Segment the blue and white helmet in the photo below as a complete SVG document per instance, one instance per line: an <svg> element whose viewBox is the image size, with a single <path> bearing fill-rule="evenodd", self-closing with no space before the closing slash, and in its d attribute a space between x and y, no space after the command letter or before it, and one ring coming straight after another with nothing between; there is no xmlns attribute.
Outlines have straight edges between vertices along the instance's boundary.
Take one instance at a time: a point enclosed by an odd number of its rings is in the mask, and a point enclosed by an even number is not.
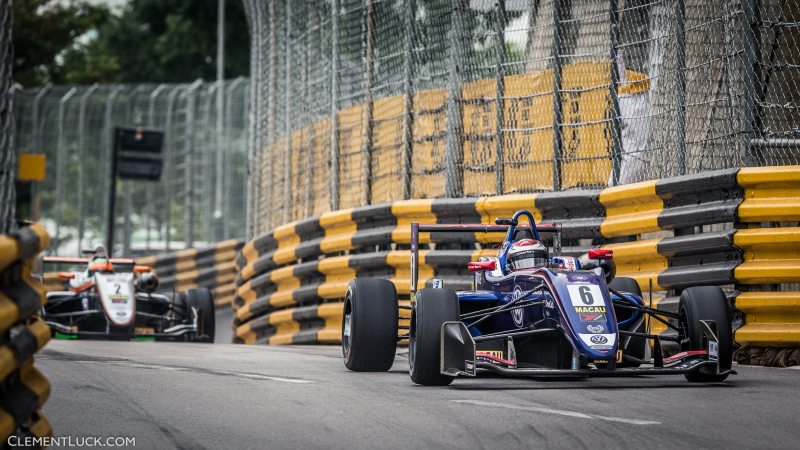
<svg viewBox="0 0 800 450"><path fill-rule="evenodd" d="M541 267L545 267L548 263L549 259L546 246L539 241L532 239L522 239L513 243L507 254L507 263L509 270L514 271Z"/></svg>

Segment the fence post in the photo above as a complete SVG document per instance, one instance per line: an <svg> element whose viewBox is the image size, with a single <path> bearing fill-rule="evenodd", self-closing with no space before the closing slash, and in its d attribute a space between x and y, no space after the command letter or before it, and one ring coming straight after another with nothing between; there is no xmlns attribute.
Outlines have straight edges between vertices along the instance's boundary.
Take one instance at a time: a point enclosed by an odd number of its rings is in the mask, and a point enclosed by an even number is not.
<svg viewBox="0 0 800 450"><path fill-rule="evenodd" d="M153 219L155 215L155 200L153 194L153 183L147 183L146 189L147 205L147 211L146 218L147 222L146 227L146 250L151 250L151 232ZM167 87L165 84L160 84L151 93L149 97L148 110L148 125L151 129L156 127L155 112L155 105L157 98Z"/></svg>
<svg viewBox="0 0 800 450"><path fill-rule="evenodd" d="M495 118L496 122L495 131L495 193L500 196L504 191L504 111L504 98L505 94L504 90L505 64L505 37L504 33L506 24L506 15L505 0L497 0L496 7L496 44L497 60L495 69L496 85L495 105L496 113Z"/></svg>
<svg viewBox="0 0 800 450"><path fill-rule="evenodd" d="M406 25L406 30L404 68L404 105L403 136L403 149L401 174L403 187L403 199L410 199L411 195L411 180L413 145L413 129L414 117L413 94L414 42L416 18L416 0L404 0Z"/></svg>
<svg viewBox="0 0 800 450"><path fill-rule="evenodd" d="M262 154L265 150L267 160L266 169L267 174L266 187L266 196L268 205L264 209L267 216L267 225L270 229L273 225L273 214L275 206L273 203L274 198L273 149L272 147L276 139L277 89L278 44L277 37L277 23L275 2L271 0L268 4L269 30L268 29L269 38L268 88L267 93L267 115L266 119L267 135L265 146L268 149L261 149Z"/></svg>
<svg viewBox="0 0 800 450"><path fill-rule="evenodd" d="M191 248L194 244L194 172L195 142L194 138L195 132L195 119L197 96L198 91L203 81L198 79L188 88L187 93L186 134L184 145L185 154L184 167L184 180L185 184L184 203L184 248Z"/></svg>
<svg viewBox="0 0 800 450"><path fill-rule="evenodd" d="M117 85L111 91L106 101L104 116L104 133L103 144L105 160L107 165L105 192L116 192L116 178L114 172L114 152L112 151L113 143L113 121L112 119L114 102L119 94L124 88L122 85ZM114 235L116 219L113 215L110 208L106 208L104 217L106 226L107 245L109 254L113 253Z"/></svg>
<svg viewBox="0 0 800 450"><path fill-rule="evenodd" d="M175 106L175 101L182 88L176 87L170 93L168 97L165 125L165 150L166 148L164 173L166 176L164 188L165 192L164 225L165 252L169 252L170 248L172 213L172 208L173 186L172 173L174 162L174 154L177 150L174 146L174 142L172 130L173 126L173 118Z"/></svg>
<svg viewBox="0 0 800 450"><path fill-rule="evenodd" d="M742 0L742 23L741 38L743 49L743 75L742 73L744 103L743 108L744 116L743 125L746 142L742 149L743 153L742 160L745 166L758 166L758 161L753 154L751 142L762 135L762 127L759 101L763 96L759 66L761 59L761 42L759 28L761 20L761 0Z"/></svg>
<svg viewBox="0 0 800 450"><path fill-rule="evenodd" d="M32 126L33 134L32 143L33 147L32 151L35 153L44 153L42 146L39 120L40 114L40 103L43 97L51 90L52 86L51 85L47 85L40 89L34 98L32 109ZM31 210L32 219L39 221L41 212L39 209L38 202L34 201L32 211ZM38 199L39 183L32 183L32 199Z"/></svg>
<svg viewBox="0 0 800 450"><path fill-rule="evenodd" d="M62 220L61 208L63 187L62 183L64 175L64 166L66 163L66 146L64 134L64 124L65 108L68 101L77 93L77 87L72 87L59 101L57 132L56 165L56 186L55 199L54 218L56 230L54 240L54 250L57 254L60 246L60 232Z"/></svg>
<svg viewBox="0 0 800 450"><path fill-rule="evenodd" d="M235 90L245 82L245 78L240 76L230 83L225 92L226 100L224 101L225 111L225 119L223 127L223 141L227 146L231 145L233 112L233 102L232 100ZM226 205L230 205L231 183L234 177L230 173L222 176L223 180L222 197L225 201ZM230 238L230 220L224 217L229 217L223 210L222 231L222 239ZM231 168L230 157L230 151L224 152L224 157L222 164L224 168ZM243 102L246 106L246 94L242 94ZM229 208L228 213L234 213ZM247 124L246 118L242 123ZM246 108L245 110L245 118L246 116Z"/></svg>
<svg viewBox="0 0 800 450"><path fill-rule="evenodd" d="M463 126L461 105L462 95L461 89L462 85L461 73L464 69L464 57L462 49L463 40L460 34L464 30L463 17L464 0L452 0L452 8L449 35L449 57L450 67L448 79L448 94L446 102L447 115L446 119L447 139L447 146L445 158L445 196L451 198L457 198L463 196L463 176L461 172L463 163L463 136L461 130Z"/></svg>
<svg viewBox="0 0 800 450"><path fill-rule="evenodd" d="M676 38L676 130L677 152L676 156L677 168L677 175L686 175L686 135L685 124L686 108L685 39L685 5L684 0L676 0L675 4Z"/></svg>
<svg viewBox="0 0 800 450"><path fill-rule="evenodd" d="M339 37L339 0L331 0L332 7L331 28L332 55L331 56L331 166L331 172L330 207L332 211L339 210L339 147L338 124L338 97L339 91L338 81L339 59L338 43Z"/></svg>
<svg viewBox="0 0 800 450"><path fill-rule="evenodd" d="M311 127L311 131L316 139L316 131L310 106L311 96L309 90L309 79L312 78L314 83L318 82L317 69L319 65L319 58L315 53L316 47L314 46L320 42L319 16L319 12L317 8L317 0L309 0L308 9L308 23L309 29L305 36L306 44L306 61L304 75L306 81L304 84L304 99L303 106L305 114L305 127ZM306 177L306 190L304 198L304 217L311 217L313 212L312 193L314 185L313 180L314 170L310 168ZM313 154L315 147L310 140L307 144L309 147L309 157L313 161ZM318 160L310 164L319 164Z"/></svg>
<svg viewBox="0 0 800 450"><path fill-rule="evenodd" d="M290 113L292 97L292 48L291 39L292 25L291 10L292 0L286 0L286 23L285 38L286 44L285 67L284 120L285 134L286 138L285 149L284 174L284 179L283 223L288 223L292 217L290 209L293 203L291 200L292 191L291 187L292 159L292 128L290 123L291 117Z"/></svg>
<svg viewBox="0 0 800 450"><path fill-rule="evenodd" d="M616 186L619 184L622 159L622 149L620 108L618 96L619 80L619 76L618 55L617 50L619 43L619 17L618 0L610 0L610 83L609 90L611 113L610 121L612 174L611 186Z"/></svg>
<svg viewBox="0 0 800 450"><path fill-rule="evenodd" d="M562 154L561 124L563 116L562 112L561 89L561 76L562 64L560 52L562 44L561 4L560 0L553 3L554 10L553 17L554 34L553 38L552 57L553 85L553 169L552 177L553 179L553 191L561 191L561 179L560 162L562 158Z"/></svg>
<svg viewBox="0 0 800 450"><path fill-rule="evenodd" d="M225 151L224 147L226 143L224 139L225 101L224 78L225 52L225 0L218 0L217 50L217 69L216 74L218 87L216 99L216 141L214 208L213 214L214 226L212 233L215 241L223 241L223 229L225 220L222 211L222 204Z"/></svg>
<svg viewBox="0 0 800 450"><path fill-rule="evenodd" d="M374 28L375 24L374 13L374 0L366 0L366 25L365 30L366 36L364 84L365 84L366 99L365 104L364 122L362 126L362 160L365 186L364 205L372 204L372 157L373 135L372 131L374 110L372 89L374 81Z"/></svg>
<svg viewBox="0 0 800 450"><path fill-rule="evenodd" d="M13 146L13 136L15 131L14 116L14 102L12 87L12 71L14 59L14 47L12 38L13 12L11 1L1 1L0 6L0 161L0 233L9 233L16 230L16 222L15 218L16 194L15 182L16 176L16 150Z"/></svg>
<svg viewBox="0 0 800 450"><path fill-rule="evenodd" d="M83 248L83 240L85 229L85 168L83 162L85 159L86 135L88 131L86 128L86 110L88 101L91 96L100 86L95 83L81 96L79 106L79 140L78 149L79 153L78 178L78 203L77 207L78 213L78 249L80 252Z"/></svg>

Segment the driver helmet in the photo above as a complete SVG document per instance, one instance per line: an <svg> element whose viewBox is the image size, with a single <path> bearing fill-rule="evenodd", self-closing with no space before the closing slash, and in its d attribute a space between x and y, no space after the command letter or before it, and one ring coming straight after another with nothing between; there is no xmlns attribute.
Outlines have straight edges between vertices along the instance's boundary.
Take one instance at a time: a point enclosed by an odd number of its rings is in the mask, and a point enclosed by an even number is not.
<svg viewBox="0 0 800 450"><path fill-rule="evenodd" d="M101 245L96 247L93 255L90 260L88 269L90 273L99 272L113 272L113 267L111 263L108 258L106 250L104 246Z"/></svg>
<svg viewBox="0 0 800 450"><path fill-rule="evenodd" d="M546 266L549 260L548 256L547 249L541 242L533 239L522 239L513 243L507 254L507 264L510 270L514 271L542 267Z"/></svg>

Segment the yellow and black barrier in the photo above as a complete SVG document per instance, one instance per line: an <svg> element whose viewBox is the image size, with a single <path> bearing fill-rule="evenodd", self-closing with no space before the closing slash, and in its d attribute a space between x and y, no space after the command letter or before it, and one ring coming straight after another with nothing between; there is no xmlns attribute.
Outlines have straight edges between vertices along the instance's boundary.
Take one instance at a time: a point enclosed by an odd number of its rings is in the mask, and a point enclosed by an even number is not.
<svg viewBox="0 0 800 450"><path fill-rule="evenodd" d="M51 338L50 329L38 314L45 301L45 287L31 276L31 266L39 253L49 245L49 236L40 224L32 224L20 228L16 233L0 235L0 441L5 442L12 435L24 436L31 435L42 437L52 435L52 428L40 410L50 394L50 383L34 366L34 356Z"/></svg>
<svg viewBox="0 0 800 450"><path fill-rule="evenodd" d="M217 307L230 304L235 288L236 269L235 264L235 258L242 245L240 241L234 240L227 240L205 249L187 249L173 253L137 259L137 264L151 266L159 278L159 291L168 291L173 290L179 292L198 287L204 287L211 290Z"/></svg>
<svg viewBox="0 0 800 450"><path fill-rule="evenodd" d="M614 249L619 276L634 277L646 293L651 283L657 299L677 299L663 291L676 291L698 285L730 286L743 292L737 301L745 315L745 324L737 334L737 341L751 345L800 345L800 318L784 312L787 307L800 311L800 304L782 307L780 316L786 319L777 338L767 326L761 326L747 299L765 289L800 281L800 231L795 227L785 227L785 222L800 221L800 166L723 170L596 190L453 199L410 200L331 212L316 217L284 225L245 244L236 259L238 271L234 301L236 338L240 342L293 343L325 343L338 340L340 319L331 319L332 311L339 307L349 281L357 276L378 276L393 280L400 295L408 295L410 223L485 223L523 209L530 210L538 221L561 224L564 249L575 254L587 250L578 240L592 239L592 245ZM481 255L493 254L486 244L498 243L504 236L477 233L469 234L421 233L420 284L434 278L442 279L445 285L458 290L471 284L465 264ZM642 240L642 234L658 232L668 237ZM673 308L669 300L661 306ZM316 315L322 306L323 316Z"/></svg>

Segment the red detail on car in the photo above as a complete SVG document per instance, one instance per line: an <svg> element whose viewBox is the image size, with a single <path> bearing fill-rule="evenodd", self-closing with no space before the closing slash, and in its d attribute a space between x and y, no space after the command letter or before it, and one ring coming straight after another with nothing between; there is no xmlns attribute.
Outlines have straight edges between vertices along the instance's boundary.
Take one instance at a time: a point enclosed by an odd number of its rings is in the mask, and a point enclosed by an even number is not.
<svg viewBox="0 0 800 450"><path fill-rule="evenodd" d="M468 269L470 272L474 272L486 270L496 270L496 262L493 260L489 261L468 262Z"/></svg>
<svg viewBox="0 0 800 450"><path fill-rule="evenodd" d="M608 249L592 249L588 251L588 258L590 259L609 260L613 259L613 251Z"/></svg>

